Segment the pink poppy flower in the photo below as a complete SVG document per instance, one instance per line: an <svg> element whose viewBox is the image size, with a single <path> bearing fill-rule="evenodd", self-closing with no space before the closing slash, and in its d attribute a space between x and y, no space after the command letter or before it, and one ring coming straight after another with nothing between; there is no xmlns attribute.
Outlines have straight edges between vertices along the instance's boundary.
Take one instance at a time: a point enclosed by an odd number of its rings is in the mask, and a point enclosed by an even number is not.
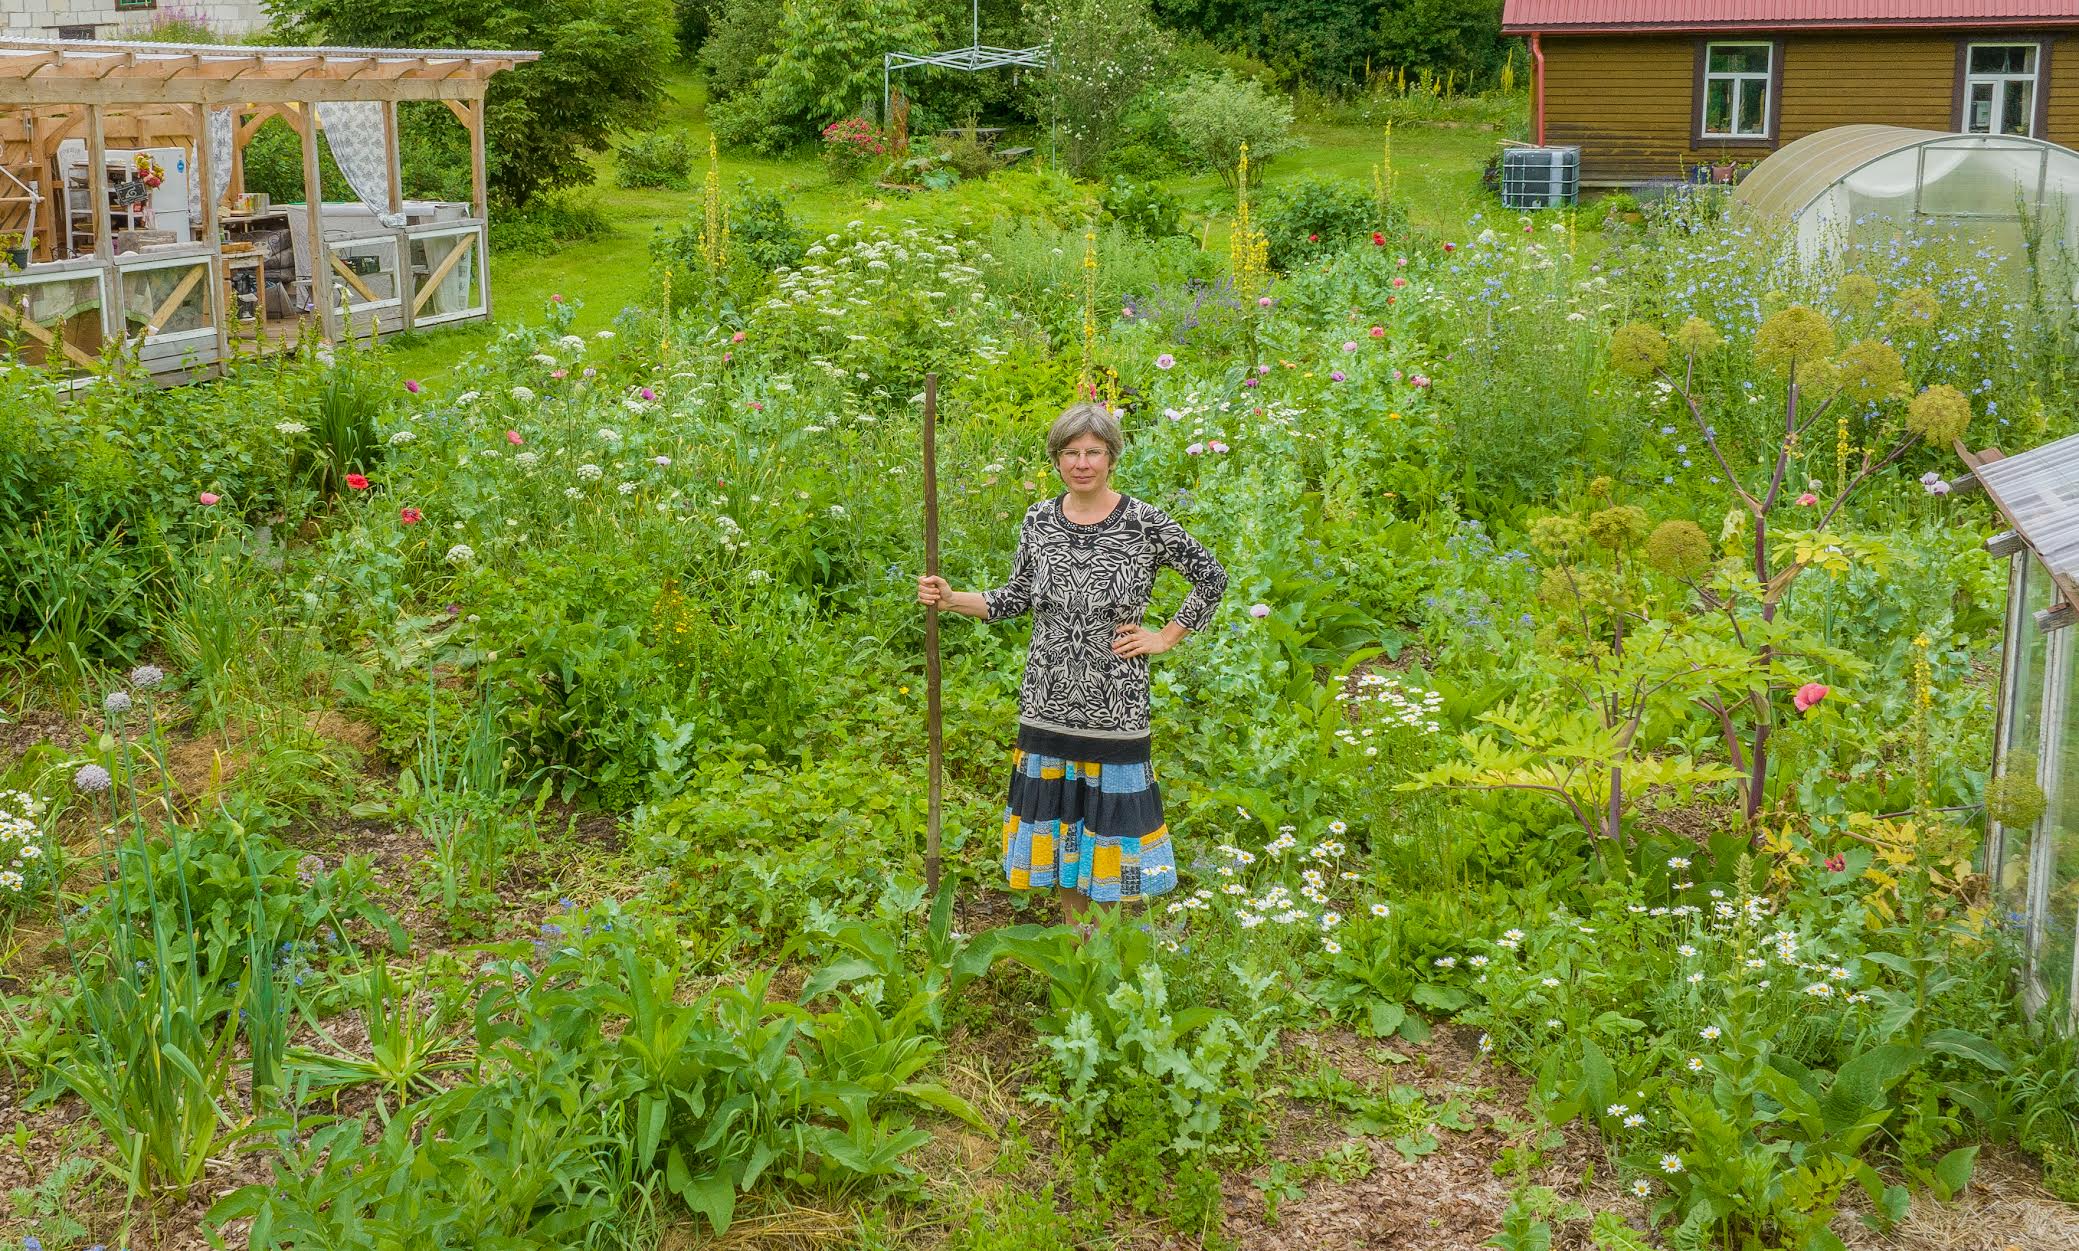
<svg viewBox="0 0 2079 1251"><path fill-rule="evenodd" d="M639 389L639 394L640 398L647 402L653 401L657 398L656 393L652 388L646 386Z"/></svg>
<svg viewBox="0 0 2079 1251"><path fill-rule="evenodd" d="M1267 295L1258 298L1258 303L1259 307L1268 308L1272 306L1273 302L1272 298Z"/></svg>
<svg viewBox="0 0 2079 1251"><path fill-rule="evenodd" d="M1369 337L1376 339L1384 338L1386 333L1382 325L1372 325L1368 331Z"/></svg>
<svg viewBox="0 0 2079 1251"><path fill-rule="evenodd" d="M1213 440L1208 443L1209 450L1216 454L1224 454L1230 450L1228 445L1223 442L1217 440Z"/></svg>
<svg viewBox="0 0 2079 1251"><path fill-rule="evenodd" d="M1268 617L1272 611L1268 605L1263 603L1256 603L1251 606L1248 611L1251 617L1259 620Z"/></svg>
<svg viewBox="0 0 2079 1251"><path fill-rule="evenodd" d="M745 332L741 331L735 331L731 337L731 342L740 344L746 341L747 336Z"/></svg>
<svg viewBox="0 0 2079 1251"><path fill-rule="evenodd" d="M555 380L561 380L567 377L567 370L559 368L553 371L550 376Z"/></svg>
<svg viewBox="0 0 2079 1251"><path fill-rule="evenodd" d="M420 383L415 379L406 379L403 385L407 392L415 395L421 393L422 387Z"/></svg>
<svg viewBox="0 0 2079 1251"><path fill-rule="evenodd" d="M1411 376L1408 380L1410 385L1417 388L1428 388L1431 384L1431 380L1425 375L1418 373Z"/></svg>
<svg viewBox="0 0 2079 1251"><path fill-rule="evenodd" d="M1794 705L1799 712L1807 712L1822 701L1830 692L1830 687L1816 683L1808 683L1799 687L1793 698Z"/></svg>
<svg viewBox="0 0 2079 1251"><path fill-rule="evenodd" d="M205 507L214 506L220 502L220 496L214 493L205 491L200 493L197 498L199 503Z"/></svg>
<svg viewBox="0 0 2079 1251"><path fill-rule="evenodd" d="M1402 275L1396 275L1391 281L1391 286L1397 289L1404 288L1407 284L1407 279Z"/></svg>
<svg viewBox="0 0 2079 1251"><path fill-rule="evenodd" d="M416 524L424 518L420 509L413 507L405 507L400 509L399 518L401 523L407 526Z"/></svg>
<svg viewBox="0 0 2079 1251"><path fill-rule="evenodd" d="M1166 352L1161 354L1156 358L1154 363L1158 369L1167 371L1174 367L1176 358L1171 354Z"/></svg>
<svg viewBox="0 0 2079 1251"><path fill-rule="evenodd" d="M1205 449L1204 444L1199 442L1193 442L1187 446L1186 451L1188 455L1196 456L1204 454Z"/></svg>
<svg viewBox="0 0 2079 1251"><path fill-rule="evenodd" d="M509 429L504 434L505 439L510 445L517 446L524 444L524 439L518 431Z"/></svg>
<svg viewBox="0 0 2079 1251"><path fill-rule="evenodd" d="M1330 380L1333 382L1339 383L1345 380L1345 375L1341 370L1331 371Z"/></svg>
<svg viewBox="0 0 2079 1251"><path fill-rule="evenodd" d="M1357 343L1353 341L1345 341L1341 346L1341 350L1346 353L1352 353L1356 351L1358 347Z"/></svg>
<svg viewBox="0 0 2079 1251"><path fill-rule="evenodd" d="M1806 492L1799 495L1796 500L1797 505L1809 507L1815 505L1818 501L1816 494L1810 492Z"/></svg>
<svg viewBox="0 0 2079 1251"><path fill-rule="evenodd" d="M1243 380L1242 386L1254 388L1259 385L1258 379L1254 377L1248 377Z"/></svg>

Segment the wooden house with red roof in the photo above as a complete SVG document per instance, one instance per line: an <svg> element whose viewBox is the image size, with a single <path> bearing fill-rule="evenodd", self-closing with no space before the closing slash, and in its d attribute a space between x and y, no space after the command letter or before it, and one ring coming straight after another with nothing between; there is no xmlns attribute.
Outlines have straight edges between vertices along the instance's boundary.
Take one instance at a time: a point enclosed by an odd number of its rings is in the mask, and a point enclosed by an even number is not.
<svg viewBox="0 0 2079 1251"><path fill-rule="evenodd" d="M1536 143L1580 146L1583 185L1618 186L1686 178L1699 166L1752 163L1802 135L1845 124L1876 123L1940 131L2021 134L2079 148L2079 0L1504 0L1503 30L1528 39L1532 65L1532 128Z"/></svg>

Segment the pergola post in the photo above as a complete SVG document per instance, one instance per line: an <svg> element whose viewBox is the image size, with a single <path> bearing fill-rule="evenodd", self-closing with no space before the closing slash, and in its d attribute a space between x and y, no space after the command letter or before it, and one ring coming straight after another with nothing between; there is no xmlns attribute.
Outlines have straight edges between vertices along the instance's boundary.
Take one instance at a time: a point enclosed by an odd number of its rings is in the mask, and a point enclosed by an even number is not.
<svg viewBox="0 0 2079 1251"><path fill-rule="evenodd" d="M304 187L309 245L310 294L317 316L321 335L328 341L337 341L336 311L333 306L327 252L323 236L322 211L322 184L317 143L317 124L315 101L305 100L296 105L302 148Z"/></svg>
<svg viewBox="0 0 2079 1251"><path fill-rule="evenodd" d="M478 254L474 259L479 271L479 281L484 315L487 320L492 316L492 300L488 248L488 188L486 132L486 98L481 84L471 104L467 125L470 135L472 174L473 215L480 221Z"/></svg>
<svg viewBox="0 0 2079 1251"><path fill-rule="evenodd" d="M220 371L227 367L230 357L226 292L219 234L219 199L214 190L215 170L210 141L211 106L199 104L192 107L194 143L193 174L199 185L201 217L198 227L198 238L209 246L206 305L216 331L217 357Z"/></svg>
<svg viewBox="0 0 2079 1251"><path fill-rule="evenodd" d="M94 256L104 263L100 277L102 288L101 314L103 342L120 341L124 330L121 283L112 266L113 255L112 224L108 200L104 117L100 104L87 104L85 108L86 143L88 158L88 192L94 241ZM71 213L68 188L63 188L66 218L65 232L68 250L71 246Z"/></svg>
<svg viewBox="0 0 2079 1251"><path fill-rule="evenodd" d="M403 208L401 185L401 157L398 123L398 103L394 100L380 102L388 189L386 210L393 215L401 215ZM412 329L414 298L410 241L408 231L401 223L394 231L397 253L401 329Z"/></svg>

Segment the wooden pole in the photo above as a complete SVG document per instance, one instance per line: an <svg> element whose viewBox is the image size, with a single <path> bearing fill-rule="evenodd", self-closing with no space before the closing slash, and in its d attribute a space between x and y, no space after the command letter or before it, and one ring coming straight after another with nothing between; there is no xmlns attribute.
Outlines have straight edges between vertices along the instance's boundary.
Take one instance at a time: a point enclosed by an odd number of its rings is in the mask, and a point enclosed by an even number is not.
<svg viewBox="0 0 2079 1251"><path fill-rule="evenodd" d="M309 288L321 339L337 342L330 265L323 235L323 193L318 146L318 126L314 100L298 104L308 240Z"/></svg>
<svg viewBox="0 0 2079 1251"><path fill-rule="evenodd" d="M941 668L938 607L927 607L925 627L928 760L928 805L925 862L926 891L935 899L939 885L941 861L942 783L943 748L941 694ZM925 572L929 577L939 574L939 549L935 439L936 407L936 373L927 373L924 386L923 445Z"/></svg>
<svg viewBox="0 0 2079 1251"><path fill-rule="evenodd" d="M219 197L214 193L215 163L210 147L210 105L195 105L193 109L194 158L191 168L200 188L201 217L196 227L198 240L208 244L210 273L207 302L208 313L216 330L218 368L220 372L228 369L231 357L228 322L232 304L227 298L226 288L228 281L221 250Z"/></svg>

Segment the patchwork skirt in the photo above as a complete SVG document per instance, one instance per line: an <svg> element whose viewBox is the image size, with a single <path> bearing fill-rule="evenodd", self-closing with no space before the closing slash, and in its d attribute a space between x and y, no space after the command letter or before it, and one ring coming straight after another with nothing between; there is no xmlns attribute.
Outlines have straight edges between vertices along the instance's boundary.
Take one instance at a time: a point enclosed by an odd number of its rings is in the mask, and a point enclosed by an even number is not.
<svg viewBox="0 0 2079 1251"><path fill-rule="evenodd" d="M1138 901L1174 889L1178 879L1158 786L1149 762L1107 763L1071 760L1022 749L1013 752L1013 767L1003 828L1003 860L1009 886L1018 890L1055 887L1080 891L1097 902Z"/></svg>

